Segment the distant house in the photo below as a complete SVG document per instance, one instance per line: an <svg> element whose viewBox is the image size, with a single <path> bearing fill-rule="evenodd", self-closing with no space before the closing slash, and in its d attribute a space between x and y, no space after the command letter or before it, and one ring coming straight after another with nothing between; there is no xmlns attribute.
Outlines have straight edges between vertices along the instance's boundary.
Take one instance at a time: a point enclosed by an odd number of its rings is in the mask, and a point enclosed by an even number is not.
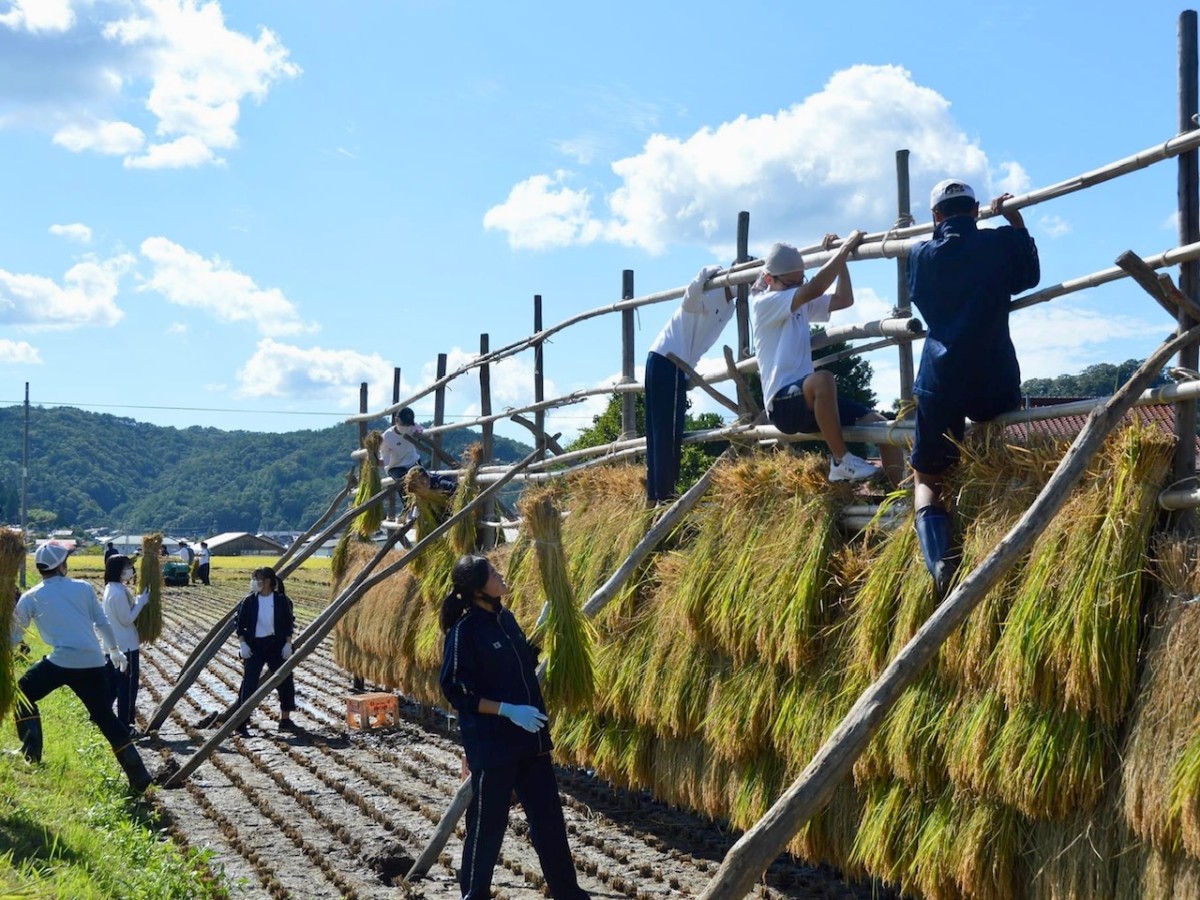
<svg viewBox="0 0 1200 900"><path fill-rule="evenodd" d="M103 545L111 541L118 552L127 556L132 556L135 552L140 551L142 544L142 535L118 534L101 539L101 544Z"/></svg>
<svg viewBox="0 0 1200 900"><path fill-rule="evenodd" d="M1069 414L1034 422L1011 424L1005 428L1005 436L1023 443L1030 435L1037 434L1072 440L1082 430L1088 418L1086 414ZM1171 435L1175 433L1175 404L1160 404L1134 407L1125 414L1124 421L1137 421L1144 425L1154 426ZM1028 407L1050 407L1088 398L1028 398ZM1195 439L1196 464L1200 465L1200 434Z"/></svg>
<svg viewBox="0 0 1200 900"><path fill-rule="evenodd" d="M247 532L230 532L216 535L207 539L208 548L212 556L276 555L281 554L285 548L278 543L261 536L251 534ZM192 547L198 549L198 541Z"/></svg>

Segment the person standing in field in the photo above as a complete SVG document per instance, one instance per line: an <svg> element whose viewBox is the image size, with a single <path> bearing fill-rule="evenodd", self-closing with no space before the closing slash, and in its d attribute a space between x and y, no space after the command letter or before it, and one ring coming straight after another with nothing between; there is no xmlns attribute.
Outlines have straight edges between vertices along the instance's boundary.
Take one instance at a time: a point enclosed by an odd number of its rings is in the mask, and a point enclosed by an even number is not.
<svg viewBox="0 0 1200 900"><path fill-rule="evenodd" d="M104 587L102 606L111 626L118 646L125 654L128 664L123 670L108 662L107 670L115 695L117 719L128 729L131 737L136 737L135 719L140 667L140 638L135 620L151 598L148 589L135 597L129 587L134 578L134 568L129 558L121 554L116 554L105 560Z"/></svg>
<svg viewBox="0 0 1200 900"><path fill-rule="evenodd" d="M22 595L15 606L10 643L17 648L27 628L33 623L52 652L29 668L18 681L19 692L15 708L16 728L26 760L40 763L43 752L43 729L37 702L62 686L68 687L80 700L109 743L134 792L140 793L153 783L127 730L113 712L109 681L105 668L105 655L117 670L124 672L129 665L90 583L67 577L68 547L49 541L37 549L34 562L43 581ZM98 633L107 651L97 641Z"/></svg>
<svg viewBox="0 0 1200 900"><path fill-rule="evenodd" d="M206 586L210 586L210 573L211 555L206 541L201 541L199 546L197 576L202 584Z"/></svg>
<svg viewBox="0 0 1200 900"><path fill-rule="evenodd" d="M1002 208L1011 195L1005 193L991 202L991 213L1003 215L1009 225L993 229L978 229L979 206L973 189L962 180L946 179L933 188L930 201L935 227L932 238L911 248L908 269L910 299L922 315L928 328L914 391L917 403L915 435L911 458L915 479L914 497L915 525L922 553L940 598L947 593L960 560L943 491L945 476L956 464L967 418L981 423L1020 406L1020 370L1009 330L1010 297L1036 285L1041 277L1037 247L1018 210Z"/></svg>
<svg viewBox="0 0 1200 900"><path fill-rule="evenodd" d="M452 570L452 588L443 601L439 620L445 636L440 683L444 695L459 713L459 720L473 791L467 819L459 878L463 900L487 900L491 895L492 876L507 826L513 793L525 810L531 839L551 896L557 900L586 900L590 896L578 886L550 755L552 746L547 726L548 718L536 674L535 657L513 614L501 602L509 591L503 578L484 556L461 556Z"/></svg>
<svg viewBox="0 0 1200 900"><path fill-rule="evenodd" d="M264 664L272 675L292 653L291 637L294 631L294 612L292 603L285 593L272 567L262 567L253 572L251 592L242 600L238 610L236 632L240 640L240 655L244 662L244 673L239 695L239 705L247 700L258 688ZM279 731L300 731L299 727L291 719L291 713L296 710L294 677L289 673L277 688L280 702ZM248 734L247 725L244 721L237 730L244 736Z"/></svg>

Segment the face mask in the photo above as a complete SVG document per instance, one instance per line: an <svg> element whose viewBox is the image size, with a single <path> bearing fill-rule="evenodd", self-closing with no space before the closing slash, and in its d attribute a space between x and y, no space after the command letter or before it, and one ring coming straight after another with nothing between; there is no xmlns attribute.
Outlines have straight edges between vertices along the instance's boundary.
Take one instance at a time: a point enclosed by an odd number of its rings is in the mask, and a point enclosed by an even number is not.
<svg viewBox="0 0 1200 900"><path fill-rule="evenodd" d="M122 574L122 582L129 582L133 580L134 574L134 569L125 569Z"/></svg>
<svg viewBox="0 0 1200 900"><path fill-rule="evenodd" d="M253 577L250 581L250 585L251 591L257 593L260 589L260 583L258 579L253 579Z"/></svg>

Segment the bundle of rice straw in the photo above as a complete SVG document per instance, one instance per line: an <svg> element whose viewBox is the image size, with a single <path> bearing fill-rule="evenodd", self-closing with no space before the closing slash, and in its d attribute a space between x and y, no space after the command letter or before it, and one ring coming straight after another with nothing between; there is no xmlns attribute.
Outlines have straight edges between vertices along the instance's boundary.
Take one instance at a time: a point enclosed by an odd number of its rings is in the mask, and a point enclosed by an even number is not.
<svg viewBox="0 0 1200 900"><path fill-rule="evenodd" d="M7 638L10 632L15 601L18 594L17 579L26 551L23 533L9 528L0 528L0 634ZM0 718L6 715L12 704L15 692L15 680L13 668L13 657L6 647L0 654Z"/></svg>
<svg viewBox="0 0 1200 900"><path fill-rule="evenodd" d="M535 632L533 640L541 639L546 660L545 696L552 708L569 710L588 708L594 692L593 634L591 626L584 616L571 586L562 545L561 519L548 493L543 491L527 496L520 505L522 516L533 541L547 608L545 620Z"/></svg>
<svg viewBox="0 0 1200 900"><path fill-rule="evenodd" d="M141 590L148 590L150 595L149 601L136 620L140 643L153 643L161 635L163 623L162 596L163 584L161 558L163 534L155 533L143 537L138 584Z"/></svg>
<svg viewBox="0 0 1200 900"><path fill-rule="evenodd" d="M367 434L363 445L366 451L362 464L359 482L354 502L355 506L365 503L373 496L379 493L382 487L378 464L378 454L383 435L373 430ZM353 522L351 528L362 540L370 540L382 524L384 514L383 501L377 501L362 512Z"/></svg>

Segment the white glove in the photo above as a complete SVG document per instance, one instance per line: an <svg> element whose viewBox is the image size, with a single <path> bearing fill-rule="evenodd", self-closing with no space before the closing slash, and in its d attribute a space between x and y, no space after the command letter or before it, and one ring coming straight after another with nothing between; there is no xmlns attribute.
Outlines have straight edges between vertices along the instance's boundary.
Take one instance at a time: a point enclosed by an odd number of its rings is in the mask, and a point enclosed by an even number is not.
<svg viewBox="0 0 1200 900"><path fill-rule="evenodd" d="M118 648L114 647L107 651L107 657L117 671L123 674L128 670L128 660L125 653Z"/></svg>
<svg viewBox="0 0 1200 900"><path fill-rule="evenodd" d="M150 597L150 593L148 589L137 596L136 601L137 605L144 605L149 601Z"/></svg>
<svg viewBox="0 0 1200 900"><path fill-rule="evenodd" d="M293 651L292 645L290 641L284 643L281 649L281 659L288 659L292 655Z"/></svg>
<svg viewBox="0 0 1200 900"><path fill-rule="evenodd" d="M250 659L252 652L248 643L243 639L240 644L240 657L244 660Z"/></svg>
<svg viewBox="0 0 1200 900"><path fill-rule="evenodd" d="M529 732L536 733L546 726L547 716L535 707L528 705L516 705L500 702L498 714L507 718L520 727Z"/></svg>
<svg viewBox="0 0 1200 900"><path fill-rule="evenodd" d="M690 312L703 312L704 287L705 283L716 274L723 271L722 266L704 266L686 289L683 299L683 308Z"/></svg>

